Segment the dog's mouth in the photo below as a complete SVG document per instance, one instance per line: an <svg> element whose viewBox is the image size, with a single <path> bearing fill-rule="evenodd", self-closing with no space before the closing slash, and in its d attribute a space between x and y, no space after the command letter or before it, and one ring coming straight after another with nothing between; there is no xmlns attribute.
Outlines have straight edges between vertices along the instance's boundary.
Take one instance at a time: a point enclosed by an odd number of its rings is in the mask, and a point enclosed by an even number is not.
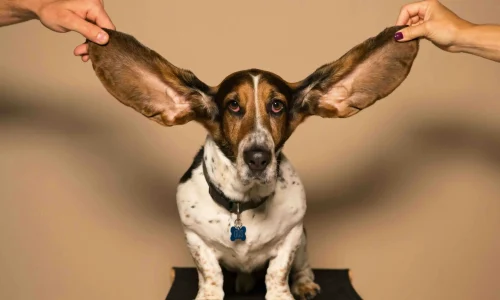
<svg viewBox="0 0 500 300"><path fill-rule="evenodd" d="M248 171L246 174L246 182L251 183L257 183L261 185L265 185L271 183L271 181L275 179L275 176L269 176L267 170L265 171L260 172L256 172Z"/></svg>

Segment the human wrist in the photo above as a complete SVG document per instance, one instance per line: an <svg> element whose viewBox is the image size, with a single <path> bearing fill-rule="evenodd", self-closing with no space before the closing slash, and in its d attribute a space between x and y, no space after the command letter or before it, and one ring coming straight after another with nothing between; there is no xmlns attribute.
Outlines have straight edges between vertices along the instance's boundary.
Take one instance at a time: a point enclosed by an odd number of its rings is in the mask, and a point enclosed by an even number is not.
<svg viewBox="0 0 500 300"><path fill-rule="evenodd" d="M477 30L481 25L471 23L467 21L467 23L463 25L457 29L456 37L452 45L453 52L461 53L464 52L468 52L472 49L477 48Z"/></svg>
<svg viewBox="0 0 500 300"><path fill-rule="evenodd" d="M44 0L15 0L24 3L24 9L30 14L32 18L34 18L38 19L39 17L39 13L41 9L43 6L48 1Z"/></svg>

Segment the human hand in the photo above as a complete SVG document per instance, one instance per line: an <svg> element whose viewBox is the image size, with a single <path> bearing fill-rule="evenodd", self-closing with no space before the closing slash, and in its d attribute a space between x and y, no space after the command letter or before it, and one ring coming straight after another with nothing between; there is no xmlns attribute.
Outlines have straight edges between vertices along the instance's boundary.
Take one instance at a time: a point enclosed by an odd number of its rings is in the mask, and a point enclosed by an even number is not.
<svg viewBox="0 0 500 300"><path fill-rule="evenodd" d="M109 36L102 28L106 28L115 30L115 27L104 9L103 0L35 0L32 10L43 25L52 30L58 32L63 32L74 31L79 33L89 40L101 44L107 43ZM89 60L88 51L88 45L85 42L74 49L74 56L81 56L82 61L86 62Z"/></svg>
<svg viewBox="0 0 500 300"><path fill-rule="evenodd" d="M467 21L462 19L436 0L425 0L409 4L402 7L396 25L410 25L395 34L395 40L402 42L412 40L418 38L425 38L429 40L438 47L449 52L458 52L457 44L460 38L460 34L462 30L473 26L473 24Z"/></svg>

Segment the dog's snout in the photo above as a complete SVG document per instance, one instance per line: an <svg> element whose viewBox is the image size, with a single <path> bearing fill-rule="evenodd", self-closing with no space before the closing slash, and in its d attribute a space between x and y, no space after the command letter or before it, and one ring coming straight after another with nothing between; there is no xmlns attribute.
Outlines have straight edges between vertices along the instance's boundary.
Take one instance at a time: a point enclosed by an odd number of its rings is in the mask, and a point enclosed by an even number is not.
<svg viewBox="0 0 500 300"><path fill-rule="evenodd" d="M251 149L244 152L244 160L245 162L252 171L261 171L265 169L268 165L269 164L271 159L271 155L270 151L259 149Z"/></svg>

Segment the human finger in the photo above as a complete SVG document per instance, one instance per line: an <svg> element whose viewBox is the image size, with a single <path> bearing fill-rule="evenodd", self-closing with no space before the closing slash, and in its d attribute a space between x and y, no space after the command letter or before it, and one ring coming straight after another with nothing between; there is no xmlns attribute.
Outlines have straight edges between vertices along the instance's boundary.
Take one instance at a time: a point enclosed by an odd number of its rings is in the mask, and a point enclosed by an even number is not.
<svg viewBox="0 0 500 300"><path fill-rule="evenodd" d="M74 55L76 56L80 56L88 54L88 45L89 44L85 43L78 46L74 49Z"/></svg>
<svg viewBox="0 0 500 300"><path fill-rule="evenodd" d="M419 18L424 19L427 8L428 3L427 5L426 1L420 1L422 2L417 2L408 4L402 7L396 23L396 26L406 25L411 19L412 18L416 16L421 17Z"/></svg>
<svg viewBox="0 0 500 300"><path fill-rule="evenodd" d="M71 11L67 11L60 25L69 30L77 32L81 34L88 39L94 42L99 44L103 44L107 43L109 37L107 33L98 26L91 23L83 19Z"/></svg>
<svg viewBox="0 0 500 300"><path fill-rule="evenodd" d="M394 37L396 41L401 42L409 41L418 38L426 36L428 32L427 27L424 23L419 25L406 27L397 32Z"/></svg>

